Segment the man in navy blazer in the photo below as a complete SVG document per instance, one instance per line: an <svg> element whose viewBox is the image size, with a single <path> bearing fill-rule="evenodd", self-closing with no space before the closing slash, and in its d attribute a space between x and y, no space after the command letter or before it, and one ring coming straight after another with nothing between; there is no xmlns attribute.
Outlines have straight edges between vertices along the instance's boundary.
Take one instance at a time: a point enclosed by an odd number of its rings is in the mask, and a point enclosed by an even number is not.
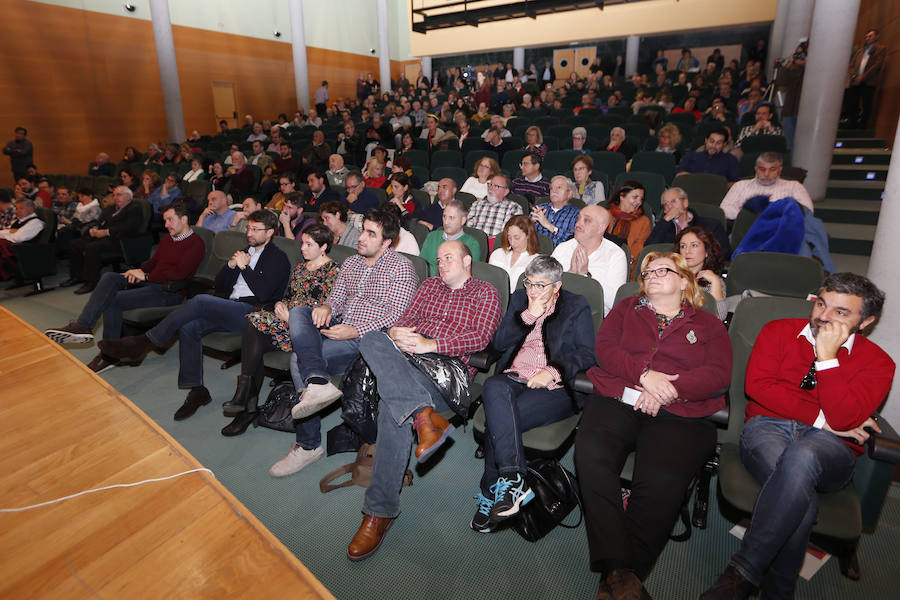
<svg viewBox="0 0 900 600"><path fill-rule="evenodd" d="M249 215L247 231L248 248L236 252L215 278L215 295L198 295L182 305L145 334L99 342L100 351L109 357L127 360L139 360L151 346L164 347L177 330L179 334L179 365L178 386L191 388L187 398L175 414L175 420L183 420L193 415L199 407L211 402L210 394L203 384L202 351L202 337L209 333L220 331L242 333L246 323L245 315L255 310L272 310L276 302L282 299L287 284L291 266L286 254L271 242L278 219L271 211L259 210Z"/></svg>

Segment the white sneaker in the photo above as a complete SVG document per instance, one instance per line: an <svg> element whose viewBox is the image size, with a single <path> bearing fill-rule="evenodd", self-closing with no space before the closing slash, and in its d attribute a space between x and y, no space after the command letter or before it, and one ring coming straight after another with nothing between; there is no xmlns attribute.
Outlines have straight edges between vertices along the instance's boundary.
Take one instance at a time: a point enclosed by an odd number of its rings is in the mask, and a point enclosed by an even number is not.
<svg viewBox="0 0 900 600"><path fill-rule="evenodd" d="M303 392L298 403L292 409L292 416L296 419L300 419L313 414L324 408L340 398L342 394L341 390L329 381L327 384L310 384Z"/></svg>
<svg viewBox="0 0 900 600"><path fill-rule="evenodd" d="M324 449L320 446L312 450L307 450L295 443L293 443L289 452L269 469L269 474L273 477L284 477L298 472L310 464L322 458L324 454Z"/></svg>

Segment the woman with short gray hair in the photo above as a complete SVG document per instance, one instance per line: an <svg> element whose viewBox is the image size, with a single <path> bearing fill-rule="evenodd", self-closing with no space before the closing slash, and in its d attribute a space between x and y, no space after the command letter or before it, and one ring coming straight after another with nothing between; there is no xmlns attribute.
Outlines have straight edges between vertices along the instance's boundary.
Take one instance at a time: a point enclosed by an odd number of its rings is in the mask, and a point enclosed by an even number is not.
<svg viewBox="0 0 900 600"><path fill-rule="evenodd" d="M561 289L563 269L561 264L551 256L537 255L525 270L524 286L511 295L508 309L490 344L492 350L501 353L496 374L486 380L481 393L485 411L484 454L484 471L476 498L477 510L469 526L479 533L490 533L501 522L518 514L521 507L535 497L525 480L526 466L521 433L533 428L562 420L574 414L583 401L572 389L576 374L594 364L591 310L585 298Z"/></svg>

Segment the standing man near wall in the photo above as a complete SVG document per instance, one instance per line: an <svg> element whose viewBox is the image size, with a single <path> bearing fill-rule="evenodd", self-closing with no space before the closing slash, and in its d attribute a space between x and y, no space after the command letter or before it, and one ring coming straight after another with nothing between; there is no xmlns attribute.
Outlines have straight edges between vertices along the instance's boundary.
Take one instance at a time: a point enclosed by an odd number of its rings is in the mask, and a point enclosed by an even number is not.
<svg viewBox="0 0 900 600"><path fill-rule="evenodd" d="M4 146L3 153L10 157L11 164L11 168L15 181L27 175L27 166L33 163L33 146L32 142L26 139L27 131L24 127L19 126L15 128L14 133L15 137Z"/></svg>
<svg viewBox="0 0 900 600"><path fill-rule="evenodd" d="M317 113L323 115L326 113L327 106L327 102L329 98L328 87L328 81L322 81L322 85L314 92L314 101Z"/></svg>
<svg viewBox="0 0 900 600"><path fill-rule="evenodd" d="M864 36L864 45L855 52L850 62L848 86L845 93L845 108L847 116L847 125L848 129L866 128L871 112L875 91L879 84L886 53L886 46L878 44L879 34L877 29L870 29Z"/></svg>

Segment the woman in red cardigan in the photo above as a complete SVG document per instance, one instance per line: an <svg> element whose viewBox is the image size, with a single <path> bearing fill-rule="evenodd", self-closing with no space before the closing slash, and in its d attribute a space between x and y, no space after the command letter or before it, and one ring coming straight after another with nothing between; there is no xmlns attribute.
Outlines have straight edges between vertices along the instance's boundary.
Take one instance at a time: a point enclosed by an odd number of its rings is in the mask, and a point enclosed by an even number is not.
<svg viewBox="0 0 900 600"><path fill-rule="evenodd" d="M731 379L732 350L726 329L715 316L701 309L704 299L695 277L680 255L673 253L649 253L640 266L640 293L617 304L603 321L595 343L597 365L588 371L596 393L585 402L584 414L576 438L575 460L581 487L592 570L603 573L597 598L640 597L644 581L666 542L679 513L688 483L715 449L716 426L704 418L724 407L724 393ZM630 499L623 510L619 475L630 451L636 452Z"/></svg>

